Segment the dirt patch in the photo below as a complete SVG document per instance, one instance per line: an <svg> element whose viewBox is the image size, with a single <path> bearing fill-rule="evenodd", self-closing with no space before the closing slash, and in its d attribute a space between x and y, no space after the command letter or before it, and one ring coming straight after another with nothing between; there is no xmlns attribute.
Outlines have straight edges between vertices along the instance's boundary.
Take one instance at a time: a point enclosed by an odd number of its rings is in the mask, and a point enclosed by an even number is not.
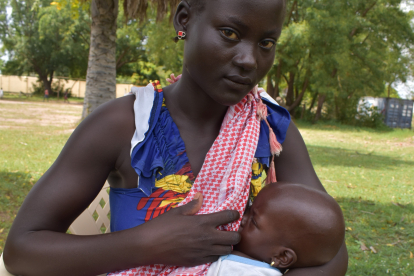
<svg viewBox="0 0 414 276"><path fill-rule="evenodd" d="M36 126L44 126L67 127L72 129L75 124L79 122L81 118L82 106L78 105L69 105L46 103L32 103L22 102L0 101L0 128L19 128L23 126L27 127Z"/></svg>

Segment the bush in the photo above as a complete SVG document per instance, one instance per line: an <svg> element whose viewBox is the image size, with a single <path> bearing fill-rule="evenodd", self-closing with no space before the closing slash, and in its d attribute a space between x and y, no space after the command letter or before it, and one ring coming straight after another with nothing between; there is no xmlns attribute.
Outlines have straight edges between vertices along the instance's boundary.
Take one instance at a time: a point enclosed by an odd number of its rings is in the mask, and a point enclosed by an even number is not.
<svg viewBox="0 0 414 276"><path fill-rule="evenodd" d="M387 128L387 127L384 123L384 117L380 110L375 106L371 106L366 102L365 101L362 105L358 106L357 113L355 117L355 125L363 127L378 128Z"/></svg>

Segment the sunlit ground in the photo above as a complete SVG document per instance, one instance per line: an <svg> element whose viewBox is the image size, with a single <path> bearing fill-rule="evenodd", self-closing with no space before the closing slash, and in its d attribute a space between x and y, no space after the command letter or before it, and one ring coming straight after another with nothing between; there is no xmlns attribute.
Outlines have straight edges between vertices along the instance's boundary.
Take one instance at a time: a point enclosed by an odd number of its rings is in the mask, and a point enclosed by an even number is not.
<svg viewBox="0 0 414 276"><path fill-rule="evenodd" d="M397 130L384 132L334 125L313 125L298 123L301 132L306 142L315 168L321 180L330 194L334 196L341 206L346 220L346 241L349 252L349 269L347 275L414 275L414 149L414 132L409 130ZM7 234L20 205L31 188L57 157L64 144L79 121L82 109L81 105L74 105L34 102L20 103L0 100L0 252L2 252Z"/></svg>

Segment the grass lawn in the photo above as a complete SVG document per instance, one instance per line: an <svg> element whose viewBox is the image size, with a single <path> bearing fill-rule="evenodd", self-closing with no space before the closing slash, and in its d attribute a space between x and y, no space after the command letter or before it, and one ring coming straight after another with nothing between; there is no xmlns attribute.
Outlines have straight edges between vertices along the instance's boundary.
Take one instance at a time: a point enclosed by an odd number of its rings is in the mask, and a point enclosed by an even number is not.
<svg viewBox="0 0 414 276"><path fill-rule="evenodd" d="M8 100L26 102L43 102L44 98L43 96L35 95L31 96L23 94L7 92L5 92L2 100ZM70 104L83 104L84 100L83 98L71 97L68 98ZM64 100L63 95L60 95L59 99L56 97L49 97L49 102L52 103L64 103Z"/></svg>
<svg viewBox="0 0 414 276"><path fill-rule="evenodd" d="M346 220L346 241L349 252L349 269L347 275L353 276L364 275L414 275L414 132L409 130L396 130L384 132L328 124L314 125L298 122L298 125L308 147L315 168L322 182L330 194L334 196L341 206ZM82 107L78 105L68 105L48 103L0 101L0 191L0 253L3 249L5 240L12 222L24 198L31 188L52 163L60 151L80 117Z"/></svg>

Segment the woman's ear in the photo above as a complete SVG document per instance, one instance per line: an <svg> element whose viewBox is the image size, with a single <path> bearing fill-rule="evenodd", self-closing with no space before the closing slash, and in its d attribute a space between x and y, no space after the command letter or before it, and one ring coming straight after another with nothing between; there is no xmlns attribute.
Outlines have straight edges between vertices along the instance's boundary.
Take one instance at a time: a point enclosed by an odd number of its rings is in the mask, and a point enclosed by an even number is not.
<svg viewBox="0 0 414 276"><path fill-rule="evenodd" d="M285 269L290 267L294 265L297 261L297 256L295 252L292 249L288 248L281 248L281 250L275 255L272 258L273 267L275 267Z"/></svg>
<svg viewBox="0 0 414 276"><path fill-rule="evenodd" d="M181 31L186 31L187 29L187 24L190 18L190 7L187 1L181 1L177 7L176 13L175 13L173 21L174 27L176 31L176 32Z"/></svg>

